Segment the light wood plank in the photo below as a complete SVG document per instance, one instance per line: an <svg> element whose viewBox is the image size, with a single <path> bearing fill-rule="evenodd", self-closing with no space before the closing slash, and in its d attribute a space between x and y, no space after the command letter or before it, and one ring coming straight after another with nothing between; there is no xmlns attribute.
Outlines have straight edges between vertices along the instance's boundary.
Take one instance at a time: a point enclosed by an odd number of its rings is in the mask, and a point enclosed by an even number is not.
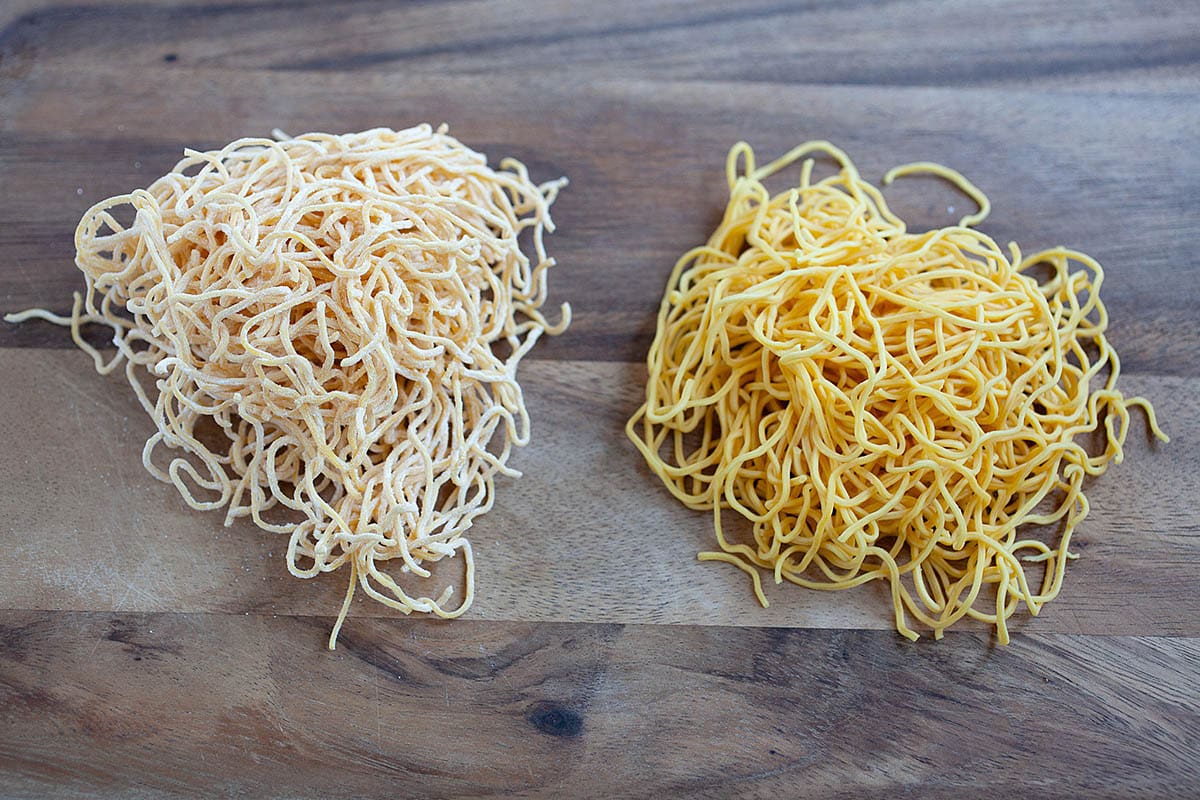
<svg viewBox="0 0 1200 800"><path fill-rule="evenodd" d="M650 474L622 430L645 379L641 366L602 362L529 362L520 373L534 424L534 442L511 460L525 477L499 481L496 508L478 521L470 536L478 556L478 598L469 616L493 620L775 625L833 628L888 628L891 605L882 585L841 593L810 592L788 585L768 588L771 607L757 607L744 574L724 565L698 563L694 553L712 546L711 519L679 505ZM170 486L156 482L141 466L141 445L153 429L121 378L101 378L79 351L0 350L0 438L15 457L0 461L0 512L9 542L7 557L0 561L0 608L124 611L189 611L334 614L344 588L343 574L302 581L287 574L283 558L284 539L243 522L223 529L220 514L192 512ZM1174 440L1167 446L1149 445L1137 423L1126 462L1092 483L1088 493L1094 510L1074 539L1082 558L1069 568L1064 594L1034 620L1018 620L1017 628L1041 632L1200 635L1200 597L1193 591L1194 565L1200 558L1200 530L1188 498L1200 496L1200 383L1193 379L1134 375L1124 388L1151 396ZM353 616L392 615L371 600L355 603ZM437 579L457 582L461 567L446 561Z"/></svg>

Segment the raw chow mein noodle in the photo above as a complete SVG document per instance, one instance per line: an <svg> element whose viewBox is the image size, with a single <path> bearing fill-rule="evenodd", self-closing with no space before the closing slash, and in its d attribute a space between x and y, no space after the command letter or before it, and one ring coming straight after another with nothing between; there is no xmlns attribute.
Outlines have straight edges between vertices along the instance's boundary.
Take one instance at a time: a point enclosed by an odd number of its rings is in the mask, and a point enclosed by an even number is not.
<svg viewBox="0 0 1200 800"><path fill-rule="evenodd" d="M565 179L535 186L520 162L507 159L498 171L445 132L422 125L406 130L239 140L215 152L192 152L149 188L103 201L87 211L76 231L77 264L86 276L86 295L77 295L70 320L37 310L10 317L14 322L33 316L70 324L76 342L105 374L121 367L158 431L144 444L143 463L154 476L172 483L195 510L226 508L225 523L248 516L261 528L290 536L286 557L291 574L305 578L346 567L350 583L329 643L332 648L356 587L390 607L451 618L462 614L473 598L474 561L465 530L492 506L494 477L520 474L506 465L511 449L529 441L529 421L515 369L542 333L559 333L569 323L569 308L553 326L541 313L550 266L542 234L553 229L548 210ZM409 592L383 567L395 560L403 573L429 578L426 564L461 553L466 571L462 601L450 606L452 586L435 598ZM85 342L79 326L99 322L111 327L117 354L110 361ZM517 241L527 231L535 258L526 257ZM132 223L118 221L132 207Z"/></svg>
<svg viewBox="0 0 1200 800"><path fill-rule="evenodd" d="M646 400L626 429L667 489L690 508L712 510L719 549L699 557L732 563L748 572L765 607L758 569L811 589L844 589L881 579L890 585L897 631L915 640L910 618L938 636L965 615L994 625L1000 642L1008 642L1006 622L1022 601L1034 614L1060 591L1072 533L1089 510L1082 481L1121 461L1131 405L1145 410L1152 432L1165 441L1148 402L1118 392L1119 360L1104 335L1108 317L1099 296L1104 271L1086 254L1059 247L1024 257L1014 243L1006 251L972 227L988 213L987 197L952 169L923 163L896 168L886 177L928 171L953 181L982 207L955 226L911 234L842 151L825 142L808 142L762 168L744 142L731 149L727 166L730 198L724 218L707 243L683 255L668 282L649 356ZM803 158L799 187L771 196L761 181ZM752 522L753 543L735 541L722 527L726 508ZM813 153L826 153L841 166L836 175L812 182ZM1081 441L1102 427L1104 452L1090 456ZM1058 526L1051 545L1029 533L1030 525ZM1050 277L1039 283L1028 272L1043 264Z"/></svg>

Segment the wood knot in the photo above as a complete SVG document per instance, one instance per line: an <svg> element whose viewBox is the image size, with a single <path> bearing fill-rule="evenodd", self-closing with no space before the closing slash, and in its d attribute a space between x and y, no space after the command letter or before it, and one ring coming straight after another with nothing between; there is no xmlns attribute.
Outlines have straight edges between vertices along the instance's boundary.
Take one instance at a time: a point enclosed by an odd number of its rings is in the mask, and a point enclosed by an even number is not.
<svg viewBox="0 0 1200 800"><path fill-rule="evenodd" d="M550 702L541 702L532 707L526 718L529 723L542 733L561 738L576 738L582 733L583 719L579 714L569 709Z"/></svg>

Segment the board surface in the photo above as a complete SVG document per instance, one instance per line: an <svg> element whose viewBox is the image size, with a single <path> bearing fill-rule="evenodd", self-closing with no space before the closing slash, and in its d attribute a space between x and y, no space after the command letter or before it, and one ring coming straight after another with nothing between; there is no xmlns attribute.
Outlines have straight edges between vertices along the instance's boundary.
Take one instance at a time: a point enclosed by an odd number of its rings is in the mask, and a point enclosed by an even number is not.
<svg viewBox="0 0 1200 800"><path fill-rule="evenodd" d="M1200 252L1200 7L1193 3L976 3L562 2L345 3L186 2L143 4L17 0L0 6L0 312L40 305L64 313L82 282L72 262L74 224L93 202L147 184L178 161L183 147L213 148L240 136L447 122L453 134L491 158L520 157L536 179L571 178L553 211L551 302L570 301L576 319L566 335L541 342L520 370L534 426L532 443L511 459L525 477L499 481L496 506L470 533L479 561L476 605L457 623L404 618L370 602L355 602L336 653L323 648L346 576L299 581L287 574L280 537L193 511L141 468L140 449L152 426L120 379L99 377L61 329L43 323L0 327L0 797L698 796L747 797L1192 796L1200 785ZM896 163L933 159L961 169L992 197L984 232L1029 250L1061 244L1085 250L1105 264L1111 340L1123 359L1122 390L1151 398L1173 442L1156 446L1135 421L1124 462L1087 486L1093 511L1077 532L1063 594L1035 618L1019 613L1007 648L978 625L910 644L894 633L884 586L827 594L769 585L770 609L759 609L742 572L693 558L711 543L711 520L679 506L651 476L621 429L638 404L658 297L677 254L704 240L724 209L724 155L743 137L765 158L812 137L837 142L872 180ZM895 211L918 228L955 221L970 202L934 179L908 178L886 191Z"/></svg>

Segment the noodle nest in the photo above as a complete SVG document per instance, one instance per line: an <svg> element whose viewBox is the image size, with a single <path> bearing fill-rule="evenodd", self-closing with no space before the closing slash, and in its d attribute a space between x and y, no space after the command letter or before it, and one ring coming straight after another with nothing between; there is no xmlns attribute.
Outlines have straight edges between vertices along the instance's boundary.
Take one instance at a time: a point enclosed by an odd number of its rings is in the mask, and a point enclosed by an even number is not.
<svg viewBox="0 0 1200 800"><path fill-rule="evenodd" d="M103 201L86 212L76 231L77 264L88 282L69 319L76 342L91 353L102 374L124 365L125 374L157 430L144 445L144 465L153 475L174 485L192 509L225 509L225 525L247 516L261 528L288 535L287 564L292 575L307 578L348 566L351 580L330 639L332 648L356 587L392 608L450 618L463 614L473 598L474 561L466 530L493 505L495 476L520 474L506 464L512 449L529 441L529 421L515 369L542 333L559 333L569 322L569 308L553 326L539 311L545 300L547 271L555 263L544 251L543 232L554 230L548 210L565 179L535 186L522 163L509 159L497 170L442 129L422 125L405 130L238 140L215 152L186 151L183 161L147 188ZM435 597L407 590L382 566L397 559L401 572L429 578L427 564L461 553L465 566L463 599L451 607L452 585ZM98 322L111 326L116 354L109 361L82 338L79 325ZM26 314L62 322L68 321L37 310ZM532 260L517 241L526 234Z"/></svg>
<svg viewBox="0 0 1200 800"><path fill-rule="evenodd" d="M980 211L953 226L912 234L842 151L826 142L808 142L762 168L744 142L731 149L727 165L730 199L723 219L707 243L684 254L670 275L649 354L645 402L629 421L626 431L670 492L690 508L711 510L719 549L699 556L734 564L750 574L760 603L766 607L758 570L811 589L846 589L880 579L889 583L897 631L914 640L913 618L941 637L945 629L967 616L995 625L999 642L1008 642L1007 620L1022 601L1034 615L1060 591L1072 533L1089 511L1083 480L1121 461L1131 405L1144 408L1153 432L1164 440L1147 401L1118 392L1119 359L1107 341L1101 265L1083 253L1059 247L1023 257L1014 243L1006 251L972 227L989 213L987 197L958 173L927 162L898 167L884 178L925 171L947 178L980 203ZM799 186L772 196L762 180L803 158ZM726 508L750 522L753 540L739 540L723 529ZM813 153L834 158L838 173L813 182ZM1090 456L1083 441L1102 426L1103 452ZM1028 526L1052 526L1051 545L1032 535ZM1049 272L1041 283L1029 274L1036 268Z"/></svg>

